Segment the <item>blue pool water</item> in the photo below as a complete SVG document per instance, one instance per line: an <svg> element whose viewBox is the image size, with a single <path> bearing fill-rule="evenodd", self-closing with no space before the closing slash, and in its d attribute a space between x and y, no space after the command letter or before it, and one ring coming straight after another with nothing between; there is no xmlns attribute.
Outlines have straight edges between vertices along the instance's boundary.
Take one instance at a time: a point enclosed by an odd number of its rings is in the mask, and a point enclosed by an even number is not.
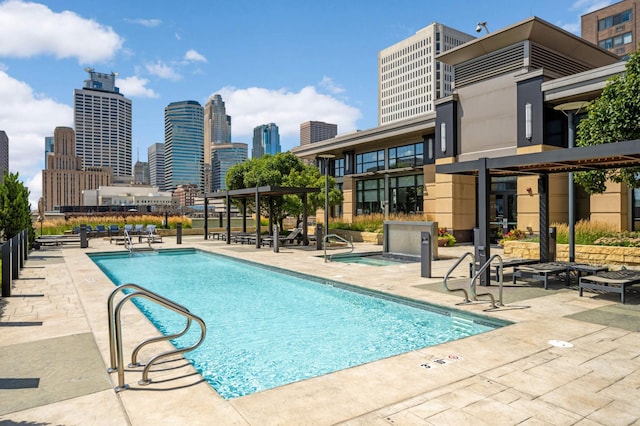
<svg viewBox="0 0 640 426"><path fill-rule="evenodd" d="M201 347L184 355L223 398L230 399L414 350L488 331L507 323L398 298L331 281L294 274L197 250L164 250L157 253L90 255L93 260L115 284L136 283L187 307L193 313L203 318L207 326L207 337ZM184 319L176 314L143 299L137 299L137 305L164 334L174 333L184 328ZM200 330L195 326L193 332L172 342L179 347L189 345L197 339Z"/></svg>

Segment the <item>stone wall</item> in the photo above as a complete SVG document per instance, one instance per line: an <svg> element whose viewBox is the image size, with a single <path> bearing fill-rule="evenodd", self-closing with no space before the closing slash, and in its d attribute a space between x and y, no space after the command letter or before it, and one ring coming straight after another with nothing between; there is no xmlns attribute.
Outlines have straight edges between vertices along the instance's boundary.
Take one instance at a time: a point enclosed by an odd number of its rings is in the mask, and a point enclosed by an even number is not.
<svg viewBox="0 0 640 426"><path fill-rule="evenodd" d="M383 244L383 234L381 233L366 232L356 231L343 230L339 229L330 229L330 233L334 233L338 235L347 240L354 242L364 242L381 245Z"/></svg>
<svg viewBox="0 0 640 426"><path fill-rule="evenodd" d="M575 245L575 262L594 264L611 265L640 266L640 248L634 247L600 246L598 245ZM504 245L504 256L512 258L526 258L539 259L539 243L512 241L507 241ZM568 244L558 244L556 247L556 260L561 261L568 261L569 248Z"/></svg>

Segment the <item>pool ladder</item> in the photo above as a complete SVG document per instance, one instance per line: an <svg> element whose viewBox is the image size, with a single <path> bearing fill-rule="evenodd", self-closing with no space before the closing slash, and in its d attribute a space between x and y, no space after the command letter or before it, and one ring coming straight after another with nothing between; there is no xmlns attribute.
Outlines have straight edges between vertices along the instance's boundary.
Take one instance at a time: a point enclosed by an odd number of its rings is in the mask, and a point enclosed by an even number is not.
<svg viewBox="0 0 640 426"><path fill-rule="evenodd" d="M465 295L462 303L469 303L472 301L478 301L478 296L489 296L491 305L491 309L495 309L500 306L504 306L502 301L503 289L503 262L500 255L494 255L476 271L475 270L476 264L475 257L470 251L462 255L447 272L444 277L443 282L444 289L450 292L461 292ZM497 304L493 293L487 293L476 294L476 281L490 266L495 259L499 261L498 272L499 290ZM447 281L452 272L459 266L466 257L471 257L471 262L469 268L471 278L468 292L463 288L448 288Z"/></svg>
<svg viewBox="0 0 640 426"><path fill-rule="evenodd" d="M329 238L332 237L349 245L350 250L346 253L350 253L354 251L354 246L352 241L347 240L344 238L336 234L328 234L324 236L323 240L324 260L325 262L330 261L332 260L333 254L329 255L329 257L327 257L327 243L329 242ZM338 247L341 248L343 247Z"/></svg>
<svg viewBox="0 0 640 426"><path fill-rule="evenodd" d="M110 358L110 367L106 370L110 373L118 371L118 386L114 387L116 392L129 388L124 382L124 369L121 312L122 308L126 302L135 298L145 298L185 317L186 321L185 327L180 333L146 339L137 345L132 353L129 368L144 366L142 373L142 378L137 384L146 385L152 382L148 377L151 366L157 361L166 357L191 351L201 345L206 335L206 326L203 320L196 315L191 313L188 309L158 294L136 284L129 283L118 286L110 294L107 305L108 315ZM201 330L200 337L197 342L190 346L161 353L150 358L146 365L140 363L136 360L140 351L146 345L177 338L185 335L191 326L193 320L199 324ZM126 289L133 290L128 293L114 306L115 296Z"/></svg>

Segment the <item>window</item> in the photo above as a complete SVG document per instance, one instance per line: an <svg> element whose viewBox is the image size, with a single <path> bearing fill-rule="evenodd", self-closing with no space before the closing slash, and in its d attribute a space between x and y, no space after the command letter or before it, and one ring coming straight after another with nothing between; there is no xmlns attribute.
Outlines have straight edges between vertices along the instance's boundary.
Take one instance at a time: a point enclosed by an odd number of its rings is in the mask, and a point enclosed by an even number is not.
<svg viewBox="0 0 640 426"><path fill-rule="evenodd" d="M389 169L397 168L412 167L424 165L424 157L423 153L424 149L424 142L419 142L421 143L412 144L389 149Z"/></svg>
<svg viewBox="0 0 640 426"><path fill-rule="evenodd" d="M621 13L598 20L598 30L601 31L616 25L619 25L625 22L631 21L632 17L632 13L631 8Z"/></svg>
<svg viewBox="0 0 640 426"><path fill-rule="evenodd" d="M356 155L356 173L372 172L384 169L384 150L380 150Z"/></svg>
<svg viewBox="0 0 640 426"><path fill-rule="evenodd" d="M334 177L343 177L345 173L345 161L344 157L339 159L335 159L334 164Z"/></svg>
<svg viewBox="0 0 640 426"><path fill-rule="evenodd" d="M603 40L599 41L599 47L606 49L612 49L612 48L632 43L633 39L631 31L627 33Z"/></svg>
<svg viewBox="0 0 640 426"><path fill-rule="evenodd" d="M380 213L384 212L384 181L383 177L378 179L364 180L356 182L356 215L370 214L375 213Z"/></svg>
<svg viewBox="0 0 640 426"><path fill-rule="evenodd" d="M411 214L423 211L423 199L424 177L422 174L390 178L390 202L389 211L392 213L398 213Z"/></svg>

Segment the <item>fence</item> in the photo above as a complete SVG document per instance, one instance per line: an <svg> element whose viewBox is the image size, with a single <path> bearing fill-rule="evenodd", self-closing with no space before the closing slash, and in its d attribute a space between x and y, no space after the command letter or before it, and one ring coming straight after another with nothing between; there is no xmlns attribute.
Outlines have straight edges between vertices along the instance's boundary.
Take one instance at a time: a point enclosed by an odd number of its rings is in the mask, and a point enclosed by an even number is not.
<svg viewBox="0 0 640 426"><path fill-rule="evenodd" d="M18 279L20 270L24 268L28 255L28 240L29 236L27 228L2 244L1 248L2 258L2 270L1 274L2 278L2 297L11 297L12 281Z"/></svg>

